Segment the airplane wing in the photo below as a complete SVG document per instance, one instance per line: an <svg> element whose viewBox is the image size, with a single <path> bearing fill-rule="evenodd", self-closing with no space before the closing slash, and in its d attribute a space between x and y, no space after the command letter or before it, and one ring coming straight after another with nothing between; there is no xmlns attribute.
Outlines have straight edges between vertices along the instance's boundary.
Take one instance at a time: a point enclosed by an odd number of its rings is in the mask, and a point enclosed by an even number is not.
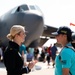
<svg viewBox="0 0 75 75"><path fill-rule="evenodd" d="M53 37L51 34L51 33L56 31L58 28L46 25L45 24L44 29L43 36L49 37Z"/></svg>
<svg viewBox="0 0 75 75"><path fill-rule="evenodd" d="M39 46L41 46L47 41L51 38L54 38L53 34L52 36L51 33L56 31L58 28L47 25L44 25L44 31L41 37L40 36L40 41Z"/></svg>

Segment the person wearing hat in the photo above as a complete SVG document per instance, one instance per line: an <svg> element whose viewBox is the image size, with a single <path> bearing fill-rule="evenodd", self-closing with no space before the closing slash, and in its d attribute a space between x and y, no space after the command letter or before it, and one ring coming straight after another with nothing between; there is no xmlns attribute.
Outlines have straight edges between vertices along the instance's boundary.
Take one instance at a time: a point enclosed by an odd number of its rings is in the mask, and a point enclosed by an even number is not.
<svg viewBox="0 0 75 75"><path fill-rule="evenodd" d="M7 75L21 75L25 73L29 73L34 66L35 64L35 62L33 62L29 63L27 67L23 67L23 63L24 64L20 53L19 52L19 48L21 45L23 41L24 43L26 35L25 27L24 27L20 25L13 25L10 30L10 32L7 36L7 37L9 40L8 46L7 47L4 53L4 63L7 71Z"/></svg>
<svg viewBox="0 0 75 75"><path fill-rule="evenodd" d="M72 44L73 48L75 48L75 33L72 33L72 41L73 39Z"/></svg>
<svg viewBox="0 0 75 75"><path fill-rule="evenodd" d="M54 35L57 41L57 43L61 44L63 48L62 49L59 54L59 55L56 56L55 63L55 75L75 75L75 52L70 48L68 48L68 46L72 46L71 42L72 40L72 33L71 29L65 26L61 27L59 27L57 31L52 33L52 35Z"/></svg>

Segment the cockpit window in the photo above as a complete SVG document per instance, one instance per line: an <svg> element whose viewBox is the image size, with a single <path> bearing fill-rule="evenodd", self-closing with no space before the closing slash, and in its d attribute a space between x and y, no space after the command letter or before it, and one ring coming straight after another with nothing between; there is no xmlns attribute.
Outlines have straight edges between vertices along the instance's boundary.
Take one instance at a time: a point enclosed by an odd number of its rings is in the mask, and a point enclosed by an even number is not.
<svg viewBox="0 0 75 75"><path fill-rule="evenodd" d="M40 11L41 12L42 12L40 8L36 5L36 9Z"/></svg>
<svg viewBox="0 0 75 75"><path fill-rule="evenodd" d="M36 10L36 8L32 5L30 5L30 9L32 10Z"/></svg>
<svg viewBox="0 0 75 75"><path fill-rule="evenodd" d="M40 8L36 5L31 5L29 6L31 10L40 10L38 11L42 12Z"/></svg>
<svg viewBox="0 0 75 75"><path fill-rule="evenodd" d="M28 6L26 5L22 5L14 8L13 9L11 13L15 13L15 11L19 12L21 10L26 11L24 10L29 10Z"/></svg>
<svg viewBox="0 0 75 75"><path fill-rule="evenodd" d="M29 9L27 5L23 5L20 7L24 10L29 10Z"/></svg>

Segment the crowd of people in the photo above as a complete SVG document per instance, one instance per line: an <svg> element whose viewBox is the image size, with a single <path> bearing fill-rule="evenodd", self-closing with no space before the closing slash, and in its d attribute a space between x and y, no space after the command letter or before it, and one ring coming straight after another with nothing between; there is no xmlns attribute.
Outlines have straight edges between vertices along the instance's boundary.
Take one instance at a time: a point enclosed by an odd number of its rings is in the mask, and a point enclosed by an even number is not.
<svg viewBox="0 0 75 75"><path fill-rule="evenodd" d="M56 55L58 51L56 45L56 43L55 44L54 42L53 47L51 43L49 47L46 47L42 48L41 54L40 55L40 59L38 59L44 62L48 61L47 62L47 65L50 66L50 62L54 63L52 65L54 68Z"/></svg>

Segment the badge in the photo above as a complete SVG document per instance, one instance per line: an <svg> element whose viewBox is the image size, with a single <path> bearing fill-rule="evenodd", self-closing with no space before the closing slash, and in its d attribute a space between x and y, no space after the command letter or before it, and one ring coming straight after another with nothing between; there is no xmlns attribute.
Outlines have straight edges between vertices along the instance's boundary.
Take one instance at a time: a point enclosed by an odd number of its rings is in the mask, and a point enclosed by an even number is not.
<svg viewBox="0 0 75 75"><path fill-rule="evenodd" d="M21 55L18 51L18 53L21 58Z"/></svg>
<svg viewBox="0 0 75 75"><path fill-rule="evenodd" d="M62 60L61 63L65 65L67 62L66 60Z"/></svg>

